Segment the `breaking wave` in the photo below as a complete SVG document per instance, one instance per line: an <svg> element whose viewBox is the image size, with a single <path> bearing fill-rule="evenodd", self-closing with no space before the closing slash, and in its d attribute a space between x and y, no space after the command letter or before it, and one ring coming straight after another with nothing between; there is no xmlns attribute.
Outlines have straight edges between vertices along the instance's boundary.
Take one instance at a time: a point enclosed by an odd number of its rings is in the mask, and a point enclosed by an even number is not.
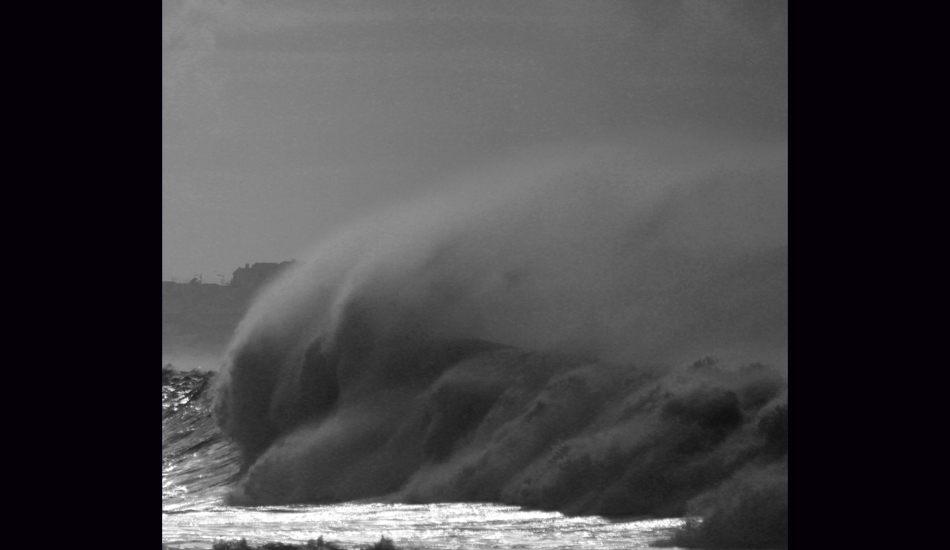
<svg viewBox="0 0 950 550"><path fill-rule="evenodd" d="M412 205L354 226L326 243L263 293L239 327L216 385L214 408L217 425L240 449L243 475L228 497L233 504L316 503L371 499L406 502L489 501L609 516L693 515L705 518L690 530L691 541L787 545L787 150L785 146L695 145L677 139L658 143L590 148L581 153L565 150L459 178L461 191Z"/></svg>
<svg viewBox="0 0 950 550"><path fill-rule="evenodd" d="M239 471L238 462L239 456L233 444L224 440L214 422L211 412L211 398L209 394L214 372L193 370L189 372L178 371L168 365L162 368L162 503L163 513L192 508L200 499L211 501L220 498L221 491L234 482Z"/></svg>

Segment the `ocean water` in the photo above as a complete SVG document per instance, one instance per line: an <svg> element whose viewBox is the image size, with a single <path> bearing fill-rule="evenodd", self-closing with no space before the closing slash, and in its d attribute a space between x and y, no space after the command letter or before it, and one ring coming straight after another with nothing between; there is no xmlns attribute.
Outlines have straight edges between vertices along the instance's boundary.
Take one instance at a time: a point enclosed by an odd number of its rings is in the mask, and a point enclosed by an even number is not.
<svg viewBox="0 0 950 550"><path fill-rule="evenodd" d="M223 440L212 418L209 392L214 373L167 371L163 372L162 542L170 549L210 549L216 540L246 539L254 545L269 542L302 543L319 537L348 546L371 544L386 535L399 547L407 549L475 549L518 548L546 550L575 548L620 549L648 548L652 543L668 538L684 521L678 518L636 518L617 520L594 516L569 517L559 512L488 503L459 503L413 504L358 502L324 505L295 505L238 507L225 504L228 487L238 479L239 455L234 445Z"/></svg>
<svg viewBox="0 0 950 550"><path fill-rule="evenodd" d="M370 544L385 536L404 549L477 549L502 548L553 549L582 548L615 549L650 548L674 535L685 524L684 518L607 518L595 515L568 516L560 512L491 503L452 503L408 504L363 501L323 505L290 504L279 506L227 506L229 490L239 481L239 450L231 443L224 441L212 418L209 391L212 373L163 375L162 540L166 548L191 549L210 549L215 541L244 539L255 545L269 542L302 543L319 538L353 547Z"/></svg>
<svg viewBox="0 0 950 550"><path fill-rule="evenodd" d="M163 542L170 548L195 548L210 549L214 540L245 538L254 545L269 542L303 543L322 536L324 540L338 542L348 547L374 543L383 535L391 539L397 547L408 549L492 549L505 548L544 549L633 549L648 548L656 541L666 538L683 522L679 519L645 519L634 521L610 521L597 517L568 517L556 512L533 511L516 507L491 504L453 503L421 505L378 504L341 504L321 506L299 505L295 506L239 508L225 506L200 508L174 513L163 513Z"/></svg>
<svg viewBox="0 0 950 550"><path fill-rule="evenodd" d="M623 145L562 162L538 159L466 180L475 195L451 195L404 207L357 224L325 242L259 294L236 331L217 377L163 373L163 536L171 543L197 544L228 536L262 540L304 540L318 536L365 544L385 535L407 547L581 547L641 547L667 537L690 517L676 541L687 547L787 548L788 532L788 147L726 144L689 151L680 139L671 146L655 150Z"/></svg>

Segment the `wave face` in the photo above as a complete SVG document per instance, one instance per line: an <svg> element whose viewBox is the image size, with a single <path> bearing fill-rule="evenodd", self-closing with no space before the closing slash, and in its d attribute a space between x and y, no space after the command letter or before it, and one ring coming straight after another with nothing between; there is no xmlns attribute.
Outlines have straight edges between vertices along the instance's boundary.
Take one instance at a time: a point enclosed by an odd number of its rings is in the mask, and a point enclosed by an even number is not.
<svg viewBox="0 0 950 550"><path fill-rule="evenodd" d="M239 455L233 444L224 440L214 422L211 412L211 397L209 391L214 372L198 371L184 372L165 367L162 371L162 512L190 507L200 500L213 500L220 497L219 492L237 479Z"/></svg>
<svg viewBox="0 0 950 550"><path fill-rule="evenodd" d="M543 155L459 179L464 192L420 203L353 227L326 243L263 293L239 326L215 389L214 415L220 428L241 450L243 477L229 496L234 504L338 502L366 498L406 502L493 501L582 514L669 516L695 512L707 518L711 539L787 545L787 149L783 146L687 145L680 139L663 144L610 146ZM769 533L752 535L738 527L755 513L769 513ZM763 497L776 505L746 513L733 501ZM714 530L716 518L726 517L734 528Z"/></svg>

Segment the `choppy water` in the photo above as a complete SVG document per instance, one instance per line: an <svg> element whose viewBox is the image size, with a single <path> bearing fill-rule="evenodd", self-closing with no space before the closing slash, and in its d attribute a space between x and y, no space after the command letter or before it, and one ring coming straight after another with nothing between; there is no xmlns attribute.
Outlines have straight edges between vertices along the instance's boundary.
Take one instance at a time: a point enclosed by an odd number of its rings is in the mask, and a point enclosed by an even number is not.
<svg viewBox="0 0 950 550"><path fill-rule="evenodd" d="M618 549L648 548L652 542L665 538L682 523L682 519L643 519L628 521L614 521L594 516L568 517L558 512L536 511L513 506L482 503L447 503L418 505L371 503L356 503L259 507L237 507L224 505L227 487L235 481L238 470L237 451L221 437L211 418L207 392L210 376L206 374L163 372L163 389L162 542L170 549L211 549L215 540L245 538L252 544L271 542L303 543L320 537L349 546L373 543L385 536L404 549L478 549L501 548L554 549L579 548Z"/></svg>
<svg viewBox="0 0 950 550"><path fill-rule="evenodd" d="M683 521L679 519L647 519L625 522L613 522L597 517L567 517L557 512L531 511L516 507L490 504L454 503L418 505L353 503L322 506L291 506L246 508L211 506L173 512L163 511L163 541L171 548L195 548L210 549L214 540L242 538L257 544L276 541L301 543L323 536L325 540L354 546L376 542L382 535L391 538L398 547L410 549L482 549L517 548L550 550L575 548L620 549L648 548L653 542L668 537Z"/></svg>

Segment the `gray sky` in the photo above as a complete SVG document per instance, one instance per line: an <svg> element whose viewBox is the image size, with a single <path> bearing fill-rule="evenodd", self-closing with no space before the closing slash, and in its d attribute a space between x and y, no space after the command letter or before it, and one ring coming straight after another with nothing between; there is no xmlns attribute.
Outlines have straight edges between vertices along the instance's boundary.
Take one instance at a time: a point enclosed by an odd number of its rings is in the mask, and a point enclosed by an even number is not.
<svg viewBox="0 0 950 550"><path fill-rule="evenodd" d="M458 172L539 144L602 140L633 134L650 127L685 126L708 132L730 131L764 141L785 139L787 132L787 2L674 0L642 1L552 0L492 1L162 1L162 278L203 276L209 283L247 263L299 258L316 242L357 218L438 190Z"/></svg>

